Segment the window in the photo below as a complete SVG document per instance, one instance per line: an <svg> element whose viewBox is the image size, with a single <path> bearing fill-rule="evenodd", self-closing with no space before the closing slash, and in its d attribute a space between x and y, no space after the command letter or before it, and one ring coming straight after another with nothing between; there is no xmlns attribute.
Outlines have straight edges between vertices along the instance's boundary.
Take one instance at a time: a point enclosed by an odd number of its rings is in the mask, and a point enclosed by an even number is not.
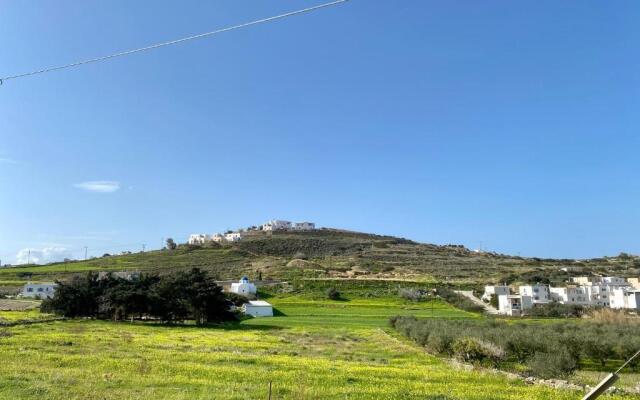
<svg viewBox="0 0 640 400"><path fill-rule="evenodd" d="M33 292L33 288L27 288L27 292Z"/></svg>

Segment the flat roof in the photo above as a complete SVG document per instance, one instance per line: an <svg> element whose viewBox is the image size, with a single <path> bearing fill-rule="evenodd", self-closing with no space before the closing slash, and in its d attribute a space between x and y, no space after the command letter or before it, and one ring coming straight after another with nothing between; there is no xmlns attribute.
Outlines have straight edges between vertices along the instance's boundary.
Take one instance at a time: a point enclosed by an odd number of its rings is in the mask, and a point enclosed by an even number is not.
<svg viewBox="0 0 640 400"><path fill-rule="evenodd" d="M252 306L271 306L271 304L265 301L259 300L255 300L257 301L249 301L248 303Z"/></svg>

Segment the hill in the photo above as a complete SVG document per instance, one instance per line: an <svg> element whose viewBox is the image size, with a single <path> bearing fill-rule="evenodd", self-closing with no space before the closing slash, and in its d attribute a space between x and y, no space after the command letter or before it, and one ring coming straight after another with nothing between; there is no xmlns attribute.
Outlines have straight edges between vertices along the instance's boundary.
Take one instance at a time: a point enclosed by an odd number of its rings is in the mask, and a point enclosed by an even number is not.
<svg viewBox="0 0 640 400"><path fill-rule="evenodd" d="M135 271L160 273L197 267L210 271L220 280L238 279L242 275L249 275L252 279L277 280L318 279L352 279L442 282L459 286L471 286L492 282L564 281L573 275L595 273L631 276L640 274L640 257L625 255L586 260L525 258L493 253L477 253L459 245L436 245L419 243L403 238L330 229L305 232L251 232L240 242L222 245L213 243L203 246L180 245L177 249L109 256L82 261L14 267L0 270L0 290L11 291L26 281L47 281L66 278L72 275L89 271ZM569 267L576 272L560 271L564 267Z"/></svg>

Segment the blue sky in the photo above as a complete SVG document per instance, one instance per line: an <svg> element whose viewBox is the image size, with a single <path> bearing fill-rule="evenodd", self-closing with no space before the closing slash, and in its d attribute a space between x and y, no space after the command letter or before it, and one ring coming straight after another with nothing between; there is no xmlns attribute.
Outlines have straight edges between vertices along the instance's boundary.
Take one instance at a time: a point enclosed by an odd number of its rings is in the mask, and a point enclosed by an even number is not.
<svg viewBox="0 0 640 400"><path fill-rule="evenodd" d="M638 130L640 119L640 4L636 1L375 1L353 0L339 7L99 64L6 82L0 89L0 251L2 262L15 262L18 251L28 248L44 260L69 255L80 258L86 245L90 255L142 247L157 248L164 236L184 241L189 233L218 231L257 224L271 218L316 221L319 225L401 236L435 244L458 243L507 253L551 257L590 257L640 251L640 137ZM75 1L37 2L0 0L0 75L6 76L207 31L320 3L312 1Z"/></svg>

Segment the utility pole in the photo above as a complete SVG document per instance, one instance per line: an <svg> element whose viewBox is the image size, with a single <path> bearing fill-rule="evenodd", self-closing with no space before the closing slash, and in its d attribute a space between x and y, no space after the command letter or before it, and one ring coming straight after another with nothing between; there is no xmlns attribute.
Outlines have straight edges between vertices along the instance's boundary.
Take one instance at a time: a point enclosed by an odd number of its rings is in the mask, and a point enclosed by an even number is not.
<svg viewBox="0 0 640 400"><path fill-rule="evenodd" d="M28 249L28 259L27 264L30 264L30 249Z"/></svg>
<svg viewBox="0 0 640 400"><path fill-rule="evenodd" d="M84 258L84 260L87 260L87 255L88 247L86 246L84 246L85 253Z"/></svg>
<svg viewBox="0 0 640 400"><path fill-rule="evenodd" d="M629 359L620 367L614 372L609 374L595 387L582 400L592 400L598 398L602 394L616 382L619 378L619 373L630 363L636 358L640 355L640 350Z"/></svg>
<svg viewBox="0 0 640 400"><path fill-rule="evenodd" d="M144 254L145 250L146 245L144 244L142 244L142 251Z"/></svg>
<svg viewBox="0 0 640 400"><path fill-rule="evenodd" d="M161 244L160 249L161 251L164 247L164 237L161 238Z"/></svg>

